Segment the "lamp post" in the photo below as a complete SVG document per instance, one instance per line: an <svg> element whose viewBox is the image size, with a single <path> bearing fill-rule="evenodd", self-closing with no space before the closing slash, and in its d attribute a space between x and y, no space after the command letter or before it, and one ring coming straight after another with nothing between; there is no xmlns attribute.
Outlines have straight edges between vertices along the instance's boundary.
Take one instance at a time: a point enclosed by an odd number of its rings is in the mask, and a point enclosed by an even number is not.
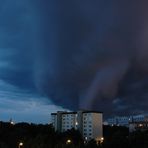
<svg viewBox="0 0 148 148"><path fill-rule="evenodd" d="M71 144L72 141L69 139L66 141L66 144Z"/></svg>
<svg viewBox="0 0 148 148"><path fill-rule="evenodd" d="M18 146L18 148L23 148L23 143L21 141Z"/></svg>

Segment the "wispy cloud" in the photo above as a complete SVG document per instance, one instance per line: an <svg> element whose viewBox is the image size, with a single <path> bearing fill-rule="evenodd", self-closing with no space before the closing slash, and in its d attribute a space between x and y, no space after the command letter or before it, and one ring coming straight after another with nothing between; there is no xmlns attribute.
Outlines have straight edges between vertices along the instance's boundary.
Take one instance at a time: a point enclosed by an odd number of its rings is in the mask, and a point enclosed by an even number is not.
<svg viewBox="0 0 148 148"><path fill-rule="evenodd" d="M30 92L22 90L12 85L7 83L2 80L0 80L0 120L8 121L11 117L12 118L17 122L23 122L21 121L28 122L45 123L49 123L50 121L50 114L51 112L55 112L58 110L63 110L63 108L54 105L48 99L37 94L34 94Z"/></svg>

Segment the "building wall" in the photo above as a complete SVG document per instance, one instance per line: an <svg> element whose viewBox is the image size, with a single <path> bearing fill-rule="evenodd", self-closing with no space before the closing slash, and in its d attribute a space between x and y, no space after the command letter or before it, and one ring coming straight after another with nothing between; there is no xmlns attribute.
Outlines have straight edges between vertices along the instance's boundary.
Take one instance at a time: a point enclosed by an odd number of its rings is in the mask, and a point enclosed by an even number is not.
<svg viewBox="0 0 148 148"><path fill-rule="evenodd" d="M102 118L103 120L102 114L94 113L93 112L92 118L92 122L93 126L92 124L93 130L92 128L93 133L93 137L98 140L102 140L101 139L103 136L103 132L102 121L103 123Z"/></svg>
<svg viewBox="0 0 148 148"><path fill-rule="evenodd" d="M62 132L67 131L68 129L77 128L75 127L76 125L76 115L74 114L62 114Z"/></svg>
<svg viewBox="0 0 148 148"><path fill-rule="evenodd" d="M107 121L106 122L110 125L123 126L127 126L128 127L129 126L129 122L137 122L146 121L147 120L148 122L148 117L144 115L136 115L132 116L118 116L111 118L107 119Z"/></svg>
<svg viewBox="0 0 148 148"><path fill-rule="evenodd" d="M121 126L128 126L129 124L130 117L122 116L120 117L116 116L118 117L110 118L107 120L108 124L112 126L112 125Z"/></svg>
<svg viewBox="0 0 148 148"><path fill-rule="evenodd" d="M78 122L77 128L83 136L83 112L82 111L78 111L77 114L77 124Z"/></svg>
<svg viewBox="0 0 148 148"><path fill-rule="evenodd" d="M56 132L57 130L57 114L53 114L52 116L51 114L51 122L53 126L55 129Z"/></svg>
<svg viewBox="0 0 148 148"><path fill-rule="evenodd" d="M73 128L78 129L86 140L94 139L99 140L101 139L103 135L102 122L103 118L102 113L96 112L90 112L84 111L86 112L80 111L76 112L57 112L57 114L51 114L52 118L52 123L55 128L55 130L62 132L66 131Z"/></svg>
<svg viewBox="0 0 148 148"><path fill-rule="evenodd" d="M57 126L56 127L57 131L61 132L60 131L62 130L62 125L61 127L62 123L62 113L64 112L58 111L57 114Z"/></svg>
<svg viewBox="0 0 148 148"><path fill-rule="evenodd" d="M83 137L86 137L84 138L89 140L92 139L100 140L102 138L103 134L102 119L102 114L98 113L84 113L83 116Z"/></svg>
<svg viewBox="0 0 148 148"><path fill-rule="evenodd" d="M92 119L93 121L92 114L90 113L83 113L83 119L82 117L83 121L83 137L86 137L84 138L89 140L93 138L93 132L92 134L93 130L92 132L93 128L92 130L93 126L92 123L93 123Z"/></svg>

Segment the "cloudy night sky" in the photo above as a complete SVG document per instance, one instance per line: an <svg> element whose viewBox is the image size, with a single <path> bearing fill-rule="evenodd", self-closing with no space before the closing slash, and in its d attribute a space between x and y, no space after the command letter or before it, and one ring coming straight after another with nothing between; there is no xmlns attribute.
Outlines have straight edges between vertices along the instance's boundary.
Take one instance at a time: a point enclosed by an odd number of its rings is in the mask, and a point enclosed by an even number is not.
<svg viewBox="0 0 148 148"><path fill-rule="evenodd" d="M47 123L50 119L50 113L59 110L72 110L85 109L103 111L106 117L116 115L145 114L148 110L148 9L147 11L148 2L144 0L126 0L122 1L116 0L95 0L91 1L87 0L83 1L77 0L72 1L68 0L0 0L0 120L7 121L11 118L18 122L23 121L41 123Z"/></svg>

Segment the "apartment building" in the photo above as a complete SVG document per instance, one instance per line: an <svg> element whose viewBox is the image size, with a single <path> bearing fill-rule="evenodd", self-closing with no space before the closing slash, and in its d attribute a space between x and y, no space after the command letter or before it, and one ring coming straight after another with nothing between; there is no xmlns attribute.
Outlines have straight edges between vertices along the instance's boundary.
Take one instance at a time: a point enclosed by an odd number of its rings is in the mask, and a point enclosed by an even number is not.
<svg viewBox="0 0 148 148"><path fill-rule="evenodd" d="M118 126L128 126L129 124L129 120L132 118L124 116L118 117L119 116L107 119L107 121L105 121L109 124L107 125L115 126L113 125Z"/></svg>
<svg viewBox="0 0 148 148"><path fill-rule="evenodd" d="M101 141L103 136L103 129L102 125L103 119L102 119L103 117L102 112L91 111L87 111L69 112L59 112L59 111L56 113L51 113L51 117L52 123L56 131L63 132L73 128L80 131L86 141L87 140L96 139L97 141Z"/></svg>
<svg viewBox="0 0 148 148"><path fill-rule="evenodd" d="M148 122L148 116L146 115L135 115L133 116L116 116L112 118L107 119L106 122L107 123L109 124L107 125L115 126L113 125L120 126L125 126L129 127L129 122L142 122L147 120Z"/></svg>

